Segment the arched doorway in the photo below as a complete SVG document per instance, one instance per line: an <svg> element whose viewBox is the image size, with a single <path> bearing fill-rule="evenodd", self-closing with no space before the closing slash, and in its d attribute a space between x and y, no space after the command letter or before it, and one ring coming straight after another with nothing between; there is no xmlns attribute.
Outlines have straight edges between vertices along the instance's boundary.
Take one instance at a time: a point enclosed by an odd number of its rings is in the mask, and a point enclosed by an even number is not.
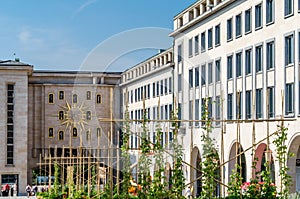
<svg viewBox="0 0 300 199"><path fill-rule="evenodd" d="M243 150L242 146L238 143L234 143L231 148L229 158L230 162L229 160L228 180L229 181L231 181L230 177L234 170L235 172L236 168L238 173L239 173L242 178L242 182L246 182L247 178L247 168L245 155L244 153L237 157L237 160L236 157L236 151L238 155L239 154L243 152ZM236 163L240 166L237 168L236 167ZM238 149L237 151L235 150Z"/></svg>
<svg viewBox="0 0 300 199"><path fill-rule="evenodd" d="M300 166L299 162L300 158L300 137L298 134L292 141L289 148L289 153L291 153L295 154L294 156L288 159L287 164L288 168L290 169L288 172L288 173L291 177L292 182L291 183L290 191L291 193L298 192L300 191Z"/></svg>
<svg viewBox="0 0 300 199"><path fill-rule="evenodd" d="M191 155L191 164L194 168L191 167L191 169L190 178L191 182L196 181L192 184L193 188L193 195L197 197L200 196L202 189L201 166L200 167L201 159L199 149L196 147L194 147L194 148ZM195 168L197 169L194 169Z"/></svg>
<svg viewBox="0 0 300 199"><path fill-rule="evenodd" d="M255 157L257 160L255 172L256 170L256 173L261 173L261 172L266 170L266 167L265 163L269 160L270 165L270 177L273 183L274 181L275 183L275 175L274 160L272 155L272 151L271 150L267 151L267 145L264 143L263 143L259 145L255 151ZM259 179L257 180L263 181L262 177L259 174ZM255 177L255 175L254 173L252 177Z"/></svg>

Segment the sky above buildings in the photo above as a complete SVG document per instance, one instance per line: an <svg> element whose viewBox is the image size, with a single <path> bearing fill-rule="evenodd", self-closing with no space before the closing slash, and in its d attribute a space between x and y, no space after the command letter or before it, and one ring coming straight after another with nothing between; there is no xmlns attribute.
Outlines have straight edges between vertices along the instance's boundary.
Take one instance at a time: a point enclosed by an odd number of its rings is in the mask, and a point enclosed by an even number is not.
<svg viewBox="0 0 300 199"><path fill-rule="evenodd" d="M172 46L172 39L167 36L173 28L173 17L197 0L190 0L179 1L169 0L126 0L48 0L44 1L30 0L2 0L0 8L0 23L1 27L0 36L0 60L5 60L19 58L23 62L34 65L36 70L88 70L121 71L137 63L158 52L159 49L165 49Z"/></svg>

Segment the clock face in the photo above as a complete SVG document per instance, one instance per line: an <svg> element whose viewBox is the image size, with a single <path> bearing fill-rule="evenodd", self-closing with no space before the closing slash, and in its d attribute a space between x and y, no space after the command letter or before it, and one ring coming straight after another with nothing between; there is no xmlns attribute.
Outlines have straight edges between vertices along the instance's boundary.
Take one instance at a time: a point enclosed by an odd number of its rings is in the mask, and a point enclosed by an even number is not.
<svg viewBox="0 0 300 199"><path fill-rule="evenodd" d="M85 125L89 124L87 122L86 111L87 107L84 107L83 102L80 106L76 103L72 104L72 105L67 102L69 101L66 101L66 106L61 107L64 109L65 116L63 121L62 119L62 124L67 126L65 127L68 128L74 128L72 127L80 128L81 130L85 130Z"/></svg>

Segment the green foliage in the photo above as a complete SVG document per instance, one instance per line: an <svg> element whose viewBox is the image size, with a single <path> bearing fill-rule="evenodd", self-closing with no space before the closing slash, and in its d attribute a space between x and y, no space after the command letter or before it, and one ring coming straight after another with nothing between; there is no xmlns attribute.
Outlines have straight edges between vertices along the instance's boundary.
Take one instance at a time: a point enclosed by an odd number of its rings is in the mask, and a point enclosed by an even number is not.
<svg viewBox="0 0 300 199"><path fill-rule="evenodd" d="M132 197L131 196L128 191L131 185L130 182L131 173L130 166L130 155L128 151L129 151L129 139L131 131L130 130L130 122L128 109L128 105L126 105L125 116L125 121L123 127L123 141L121 149L122 153L123 161L123 167L122 172L123 170L123 175L122 188L120 196L121 197L124 199L128 199Z"/></svg>
<svg viewBox="0 0 300 199"><path fill-rule="evenodd" d="M232 174L230 176L230 182L228 184L228 194L229 196L234 198L234 197L238 198L241 197L242 191L241 193L242 180L241 176L239 172L237 172L240 167L239 165L235 165L236 169L232 171Z"/></svg>
<svg viewBox="0 0 300 199"><path fill-rule="evenodd" d="M219 162L218 157L217 148L215 144L215 140L210 135L213 129L212 124L212 120L209 116L210 114L208 108L208 103L212 103L209 98L205 98L205 107L202 107L203 111L202 112L202 120L204 120L204 131L201 137L202 144L203 150L203 160L200 164L200 168L202 169L202 179L203 183L202 187L201 198L211 198L215 196L215 192L217 184L216 179L218 179Z"/></svg>
<svg viewBox="0 0 300 199"><path fill-rule="evenodd" d="M288 152L288 151L286 143L285 143L287 139L287 131L288 129L282 123L278 128L275 134L276 138L274 139L273 143L276 147L277 157L279 165L279 174L281 181L280 187L280 191L277 195L281 198L287 198L288 196L289 191L289 187L291 184L291 178L287 173L289 169L286 164L288 159L294 155L289 153Z"/></svg>
<svg viewBox="0 0 300 199"><path fill-rule="evenodd" d="M182 166L183 156L183 151L182 147L179 143L178 138L178 131L179 127L178 122L178 115L177 110L176 110L172 112L172 118L173 122L172 123L174 139L173 145L174 155L174 163L173 174L171 179L172 185L172 187L170 191L169 198L179 199L184 198L182 195L183 191L185 187L185 180Z"/></svg>

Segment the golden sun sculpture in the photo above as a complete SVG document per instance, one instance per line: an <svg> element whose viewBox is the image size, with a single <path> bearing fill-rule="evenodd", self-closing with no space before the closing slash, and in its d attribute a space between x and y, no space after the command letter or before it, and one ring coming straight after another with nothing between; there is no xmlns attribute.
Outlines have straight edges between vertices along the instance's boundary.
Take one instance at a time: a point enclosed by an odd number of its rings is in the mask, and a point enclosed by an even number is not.
<svg viewBox="0 0 300 199"><path fill-rule="evenodd" d="M72 105L67 101L66 100L66 105L61 107L64 111L64 118L62 122L62 125L66 125L66 129L73 128L73 127L80 128L83 130L85 129L85 125L88 125L87 118L87 107L84 106L84 102L79 105L76 103L72 104Z"/></svg>

